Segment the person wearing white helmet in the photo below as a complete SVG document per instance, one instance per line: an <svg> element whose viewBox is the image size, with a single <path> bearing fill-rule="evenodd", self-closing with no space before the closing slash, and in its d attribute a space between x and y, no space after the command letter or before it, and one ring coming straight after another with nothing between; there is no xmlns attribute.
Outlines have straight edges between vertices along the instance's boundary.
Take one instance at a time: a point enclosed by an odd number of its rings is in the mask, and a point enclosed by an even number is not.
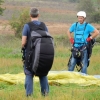
<svg viewBox="0 0 100 100"><path fill-rule="evenodd" d="M77 60L80 59L82 64L81 72L83 73L87 73L88 61L88 55L87 46L91 40L95 38L99 33L99 31L93 26L85 21L86 19L86 12L82 11L79 11L77 14L77 16L78 22L73 23L69 29L67 33L69 39L71 44L73 45L72 54L70 61L70 65L69 63L68 68L69 71L73 71L77 63ZM80 53L81 56L79 58L79 54L78 57L77 57L76 53L77 55L78 53L74 50L82 51ZM72 34L73 32L73 36Z"/></svg>
<svg viewBox="0 0 100 100"><path fill-rule="evenodd" d="M84 16L82 17L86 18L86 13L83 11L79 11L77 14L77 18L79 16Z"/></svg>

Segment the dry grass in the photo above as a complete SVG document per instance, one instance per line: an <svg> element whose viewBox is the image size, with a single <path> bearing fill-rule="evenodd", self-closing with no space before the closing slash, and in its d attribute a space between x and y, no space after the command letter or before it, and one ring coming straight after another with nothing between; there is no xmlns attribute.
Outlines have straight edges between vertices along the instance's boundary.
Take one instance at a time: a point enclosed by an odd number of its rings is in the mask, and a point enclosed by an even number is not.
<svg viewBox="0 0 100 100"><path fill-rule="evenodd" d="M98 86L84 87L80 87L76 85L72 84L61 85L59 86L53 85L55 86L50 86L50 91L49 96L45 97L42 97L40 93L40 88L39 83L35 83L34 90L34 94L33 96L28 98L25 96L25 92L24 85L18 84L20 85L10 85L6 83L1 83L0 81L0 100L99 100L100 98L100 88ZM10 57L10 59L8 56L2 57L0 57L0 74L5 73L18 73L23 72L23 69L21 59L19 56L15 58L14 59L13 53ZM70 57L70 53L69 48L66 47L61 45L57 45L55 49L55 58L54 63L52 69L53 70L63 70L67 69L67 65L69 57ZM99 46L95 46L93 50L93 54L91 58L91 62L89 67L88 69L88 73L91 74L99 74L100 70L99 66L100 62L99 57ZM14 50L17 46L19 49L20 40L17 41L18 43L13 39L12 42L13 40L11 47L9 48ZM8 49L5 49L7 55L8 50L7 52ZM8 43L7 43L9 47L10 40ZM12 38L8 38L8 40L10 39ZM10 36L8 35L7 35L8 37ZM3 38L5 38L4 36Z"/></svg>
<svg viewBox="0 0 100 100"><path fill-rule="evenodd" d="M7 85L5 90L0 90L0 100L99 100L100 96L100 91L99 87L94 86L90 87L78 87L77 85L69 84L61 86L50 86L50 92L48 96L44 97L41 96L40 91L37 87L39 87L39 84L35 84L34 95L32 97L28 97L28 99L25 95L25 92L23 88L23 85L19 85L11 86L7 87ZM6 90L8 91L5 91Z"/></svg>
<svg viewBox="0 0 100 100"><path fill-rule="evenodd" d="M22 62L21 59L18 59L14 58L16 59L12 58L7 59L9 58L0 58L0 71L1 69L0 74L9 73L16 73L23 72Z"/></svg>
<svg viewBox="0 0 100 100"><path fill-rule="evenodd" d="M51 19L49 16L43 16L46 18L43 18L40 20L44 19L46 23L50 33L54 36L57 35L64 35L68 32L67 31L71 24L72 23L75 21L75 19L72 19L70 16L74 16L73 18L76 16L76 9L75 11L76 5L74 4L68 5L70 4L61 2L60 6L59 3L55 1L53 2L49 1L48 3L47 1L43 2L39 1L38 3L37 1L32 4L27 2L27 4L22 2L21 3L16 0L12 0L15 1L16 1L16 3L14 2L10 2L10 0L5 0L8 1L4 4L4 8L6 5L7 10L3 14L7 16L2 16L0 22L0 34L2 33L6 35L4 36L0 35L0 44L1 48L0 51L2 55L3 51L6 51L6 54L11 54L11 56L10 57L6 55L5 57L1 57L1 54L0 57L0 74L7 73L18 73L23 72L23 69L21 59L19 56L15 58L13 54L17 55L18 52L20 56L19 50L21 45L21 40L14 38L14 35L11 35L11 33L15 33L14 32L8 24L8 17L11 18L11 16L14 10L19 10L23 8L28 8L31 6L37 6L41 10L41 14L46 14L51 15ZM96 86L84 87L80 87L74 84L69 84L58 86L50 86L50 92L48 96L46 97L42 97L40 93L40 88L39 83L35 83L34 91L34 95L31 97L27 98L25 95L24 85L18 84L20 85L8 85L10 84L0 82L0 100L100 100L100 87ZM58 44L55 49L55 57L53 65L52 70L67 70L67 65L70 55L70 50L69 52L70 47L68 48L66 47ZM93 49L93 54L91 58L90 66L88 68L88 74L97 75L95 74L100 74L100 67L99 69L100 61L100 54L99 50L100 46L98 46ZM98 24L94 24L93 22L93 24L96 28L100 29L100 25ZM71 23L67 23L67 22L70 18L71 22ZM56 17L60 16L59 15L61 16L57 19ZM51 23L50 20L53 20ZM18 49L16 52L16 48ZM54 21L57 20L57 22ZM45 3L45 7L44 5ZM55 14L56 12L56 16ZM61 19L61 23L60 21ZM65 21L66 19L66 23ZM10 52L9 50L10 48Z"/></svg>

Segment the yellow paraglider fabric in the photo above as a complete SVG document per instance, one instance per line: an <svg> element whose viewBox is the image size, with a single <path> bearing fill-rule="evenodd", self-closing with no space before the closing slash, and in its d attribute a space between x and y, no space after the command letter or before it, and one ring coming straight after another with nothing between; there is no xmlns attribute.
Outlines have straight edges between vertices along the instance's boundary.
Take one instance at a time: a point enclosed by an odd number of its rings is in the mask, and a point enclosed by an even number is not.
<svg viewBox="0 0 100 100"><path fill-rule="evenodd" d="M77 72L63 71L50 71L48 74L48 80L50 85L55 84L64 84L71 83L75 83L81 86L83 86L96 85L100 86L100 79L95 77L92 75L88 75ZM25 77L24 73L15 74L11 74L7 73L8 74L0 74L0 82L6 82L10 84L24 84L25 78ZM37 82L39 81L38 77L34 77L34 81Z"/></svg>

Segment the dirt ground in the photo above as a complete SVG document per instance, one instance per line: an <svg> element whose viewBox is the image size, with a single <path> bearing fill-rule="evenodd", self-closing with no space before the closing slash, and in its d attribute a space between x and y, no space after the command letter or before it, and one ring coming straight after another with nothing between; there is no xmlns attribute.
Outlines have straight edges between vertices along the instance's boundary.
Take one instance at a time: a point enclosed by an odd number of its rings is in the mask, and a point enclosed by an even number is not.
<svg viewBox="0 0 100 100"><path fill-rule="evenodd" d="M53 22L49 23L50 22L46 22L46 24L51 35L52 34L66 34L68 29L71 24L63 23L59 23L55 22L57 23ZM41 3L40 9L42 13L43 12L54 14L56 13L57 15L57 13L62 15L62 16L66 14L70 14L68 13L73 14L75 13L75 11L66 9L63 9L63 7L61 5L63 5L64 7L65 3L64 5L62 1L62 4L60 4L60 5L61 9L56 8L49 4L49 6L47 7L44 6L42 7L41 8L42 4ZM7 34L5 33L10 34L14 33L14 30L11 29L11 26L10 26L8 21L6 20L0 20L0 33L3 34ZM16 10L21 10L23 8L29 8L29 7L28 3L27 6L15 4L11 4L13 3L7 5L6 1L5 4L2 5L2 7L6 7L7 12L8 10L7 15L9 13L13 13L10 11L14 10L18 9ZM55 6L59 6L56 4L58 2L55 2ZM49 2L45 3L48 4L48 3ZM53 3L52 1L51 5ZM68 5L67 3L67 5L66 8ZM10 16L9 14L8 16Z"/></svg>
<svg viewBox="0 0 100 100"><path fill-rule="evenodd" d="M71 24L66 24L62 23L58 24L60 23L46 23L47 26L50 33L53 34L66 34L67 31L70 25ZM14 31L9 24L9 22L5 20L0 20L0 34L14 34Z"/></svg>
<svg viewBox="0 0 100 100"><path fill-rule="evenodd" d="M52 2L48 0L49 1L45 2L47 1L43 2L44 1L40 2L42 1L37 2L37 1L33 3L31 4L33 5L23 2L17 2L17 0L12 0L15 2L11 2L8 0L6 0L4 4L3 3L2 7L5 8L5 6L7 11L3 14L7 13L5 14L8 14L9 17L13 11L11 10L17 10L15 9L20 10L23 8L25 9L26 8L30 8L30 6L34 6L34 5L39 7L41 11L42 12L46 12L47 14L49 13L54 14L56 13L57 15L57 13L62 15L63 17L63 14L66 18L65 14L70 15L71 15L71 16L76 14L76 9L75 11L76 7L76 4L72 3L68 3L68 2L66 3L62 2L58 3L60 2L53 2L52 0ZM51 35L52 34L66 34L68 29L71 25L70 23L60 23L54 22L48 23L51 21L47 22L46 23L46 24ZM10 23L6 20L1 20L0 18L0 34L14 34L14 31L9 24ZM93 24L96 28L100 30L100 25L98 24ZM45 5L45 6L42 5L46 4Z"/></svg>
<svg viewBox="0 0 100 100"><path fill-rule="evenodd" d="M14 34L14 31L9 24L9 22L5 20L0 20L0 34Z"/></svg>
<svg viewBox="0 0 100 100"><path fill-rule="evenodd" d="M66 34L68 29L71 25L72 24L69 24L65 23L67 24L63 23L46 23L47 26L50 33L51 34ZM0 34L14 34L14 31L9 24L10 23L6 20L0 20ZM100 29L100 25L98 24L91 24L94 25L99 31Z"/></svg>

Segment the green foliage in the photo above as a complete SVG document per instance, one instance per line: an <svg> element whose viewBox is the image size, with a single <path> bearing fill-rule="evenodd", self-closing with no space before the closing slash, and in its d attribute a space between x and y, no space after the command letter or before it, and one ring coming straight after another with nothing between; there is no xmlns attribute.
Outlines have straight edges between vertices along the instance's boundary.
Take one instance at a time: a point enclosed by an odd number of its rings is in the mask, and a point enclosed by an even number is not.
<svg viewBox="0 0 100 100"><path fill-rule="evenodd" d="M92 17L91 17L93 13L94 11L95 13L95 10L92 0L80 0L78 6L78 10L81 11L85 11L87 14L87 21L92 22Z"/></svg>
<svg viewBox="0 0 100 100"><path fill-rule="evenodd" d="M54 44L56 47L59 46L66 46L66 47L70 45L67 35L66 34L64 35L55 35L54 38Z"/></svg>
<svg viewBox="0 0 100 100"><path fill-rule="evenodd" d="M78 0L70 0L68 1L74 3L80 1Z"/></svg>
<svg viewBox="0 0 100 100"><path fill-rule="evenodd" d="M100 23L100 0L94 0L96 1L92 1L94 2L95 12L93 12L92 17L92 21L98 23Z"/></svg>
<svg viewBox="0 0 100 100"><path fill-rule="evenodd" d="M99 7L100 3L100 0L94 0L96 1L90 0L80 0L78 6L78 10L81 10L86 12L87 14L87 21L90 22L96 23L100 23L100 5Z"/></svg>
<svg viewBox="0 0 100 100"><path fill-rule="evenodd" d="M1 6L4 1L2 0L0 0L0 15L2 15L4 10L5 10L5 9L1 7Z"/></svg>
<svg viewBox="0 0 100 100"><path fill-rule="evenodd" d="M23 9L25 10L21 9L23 10L16 16L17 15L13 15L11 21L10 19L10 24L12 28L13 30L14 28L15 34L16 37L20 37L21 39L22 34L21 36L22 32L22 31L24 24L30 21L29 13L29 9Z"/></svg>
<svg viewBox="0 0 100 100"><path fill-rule="evenodd" d="M92 21L96 23L100 23L100 11L96 11L98 12L94 12L92 15Z"/></svg>
<svg viewBox="0 0 100 100"><path fill-rule="evenodd" d="M96 43L100 43L100 35L97 39L96 37Z"/></svg>
<svg viewBox="0 0 100 100"><path fill-rule="evenodd" d="M92 1L90 0L80 0L78 6L78 10L86 11L88 14L90 12L91 13L95 11L95 9Z"/></svg>
<svg viewBox="0 0 100 100"><path fill-rule="evenodd" d="M4 89L1 88L0 91L0 100L99 100L100 98L100 87L96 86L89 86L85 87L79 86L75 84L70 83L65 85L60 85L54 84L50 85L50 91L48 96L46 97L42 97L40 91L40 86L38 81L38 83L34 82L34 94L30 97L27 98L25 95L25 91L24 86L23 84L12 85L2 82L4 83L0 83L0 87L3 87Z"/></svg>
<svg viewBox="0 0 100 100"><path fill-rule="evenodd" d="M100 10L100 0L93 0L93 1L96 11Z"/></svg>
<svg viewBox="0 0 100 100"><path fill-rule="evenodd" d="M8 35L2 34L4 35L0 34L0 59L1 57L6 58L20 58L21 56L21 39L14 37L14 35Z"/></svg>

